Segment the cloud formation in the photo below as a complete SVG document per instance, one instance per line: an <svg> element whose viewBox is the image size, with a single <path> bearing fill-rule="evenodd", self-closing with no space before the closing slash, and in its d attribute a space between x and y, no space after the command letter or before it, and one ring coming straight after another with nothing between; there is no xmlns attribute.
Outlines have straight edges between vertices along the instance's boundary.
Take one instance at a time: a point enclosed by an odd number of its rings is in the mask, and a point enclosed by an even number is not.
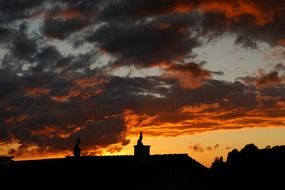
<svg viewBox="0 0 285 190"><path fill-rule="evenodd" d="M190 151L199 152L209 151L213 151L219 148L220 146L220 144L216 144L212 146L206 146L204 147L203 145L199 144L192 144L194 145L190 145L189 148Z"/></svg>
<svg viewBox="0 0 285 190"><path fill-rule="evenodd" d="M285 79L285 69L283 64L279 63L280 64L275 65L273 69L271 71L267 72L261 69L257 72L256 76L252 76L240 77L241 80L248 84L254 85L257 88L263 88L275 86L280 86L284 85Z"/></svg>

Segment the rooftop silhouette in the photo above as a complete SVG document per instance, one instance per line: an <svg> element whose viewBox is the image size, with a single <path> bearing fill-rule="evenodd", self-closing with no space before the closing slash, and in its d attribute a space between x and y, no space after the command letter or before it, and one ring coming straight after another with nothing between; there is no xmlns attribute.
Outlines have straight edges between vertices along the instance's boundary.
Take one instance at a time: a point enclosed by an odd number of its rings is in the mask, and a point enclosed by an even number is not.
<svg viewBox="0 0 285 190"><path fill-rule="evenodd" d="M142 144L143 134L141 132L134 148L134 155L110 156L80 156L80 139L78 138L74 147L74 155L65 158L37 160L13 161L11 157L4 157L0 158L0 178L3 185L6 183L12 188L19 186L22 187L37 188L39 186L25 182L32 180L45 184L46 188L54 188L54 186L68 188L74 188L74 185L80 185L80 188L89 188L90 183L96 182L96 186L103 186L108 185L108 188L140 189L203 189L208 190L225 189L253 189L260 188L275 189L280 186L283 186L283 175L279 175L285 170L285 146L266 147L265 149L259 149L253 144L249 144L239 151L235 149L228 153L229 154L225 162L221 156L215 159L210 169L205 167L190 157L186 154L174 154L150 155L150 146ZM18 183L9 183L11 179Z"/></svg>
<svg viewBox="0 0 285 190"><path fill-rule="evenodd" d="M148 145L143 145L142 141L143 137L142 132L140 132L140 135L138 140L137 141L137 145L134 146L134 155L136 158L141 160L142 161L147 159L150 155L150 146Z"/></svg>

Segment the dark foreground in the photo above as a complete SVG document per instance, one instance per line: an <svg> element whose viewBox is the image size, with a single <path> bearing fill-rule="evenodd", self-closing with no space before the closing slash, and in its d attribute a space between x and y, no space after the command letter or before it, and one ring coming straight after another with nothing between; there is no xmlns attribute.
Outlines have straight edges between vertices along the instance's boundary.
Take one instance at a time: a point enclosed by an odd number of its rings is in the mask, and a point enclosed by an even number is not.
<svg viewBox="0 0 285 190"><path fill-rule="evenodd" d="M171 189L175 190L186 189L205 189L209 190L216 189L229 189L233 190L242 189L284 189L285 149L284 145L271 148L259 149L253 145L248 145L240 151L234 150L228 154L227 161L217 160L213 163L212 167L208 169L186 155L182 154L172 155L157 155L151 156L147 159L138 159L133 156L113 156L91 157L80 157L78 160L72 157L63 159L55 159L28 161L19 161L8 163L2 162L0 166L0 187L12 189L18 188L25 189L57 189L61 188L68 189L122 189L126 190L131 189Z"/></svg>

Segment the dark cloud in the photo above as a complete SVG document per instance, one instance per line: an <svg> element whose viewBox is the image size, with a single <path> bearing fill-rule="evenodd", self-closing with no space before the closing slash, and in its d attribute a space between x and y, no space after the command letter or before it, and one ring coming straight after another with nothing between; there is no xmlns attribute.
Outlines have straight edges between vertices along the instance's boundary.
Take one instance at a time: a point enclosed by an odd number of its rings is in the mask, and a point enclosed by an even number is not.
<svg viewBox="0 0 285 190"><path fill-rule="evenodd" d="M19 0L15 0L11 1L7 0L1 0L0 3L0 23L9 23L15 21L16 19L20 19L28 17L37 12L35 9L39 7L45 1L41 0L36 0L38 1L30 0L25 0L27 1Z"/></svg>
<svg viewBox="0 0 285 190"><path fill-rule="evenodd" d="M27 73L27 75L40 72L53 72L55 71L63 73L75 73L78 69L82 69L84 71L90 71L90 66L96 59L97 53L92 50L88 52L75 55L68 55L64 56L61 51L59 51L57 47L53 45L48 44L46 40L41 36L39 34L31 33L28 30L29 25L25 23L14 29L11 29L11 33L7 36L3 36L3 47L7 47L9 51L5 54L2 60L2 66L4 69L12 71L22 75Z"/></svg>
<svg viewBox="0 0 285 190"><path fill-rule="evenodd" d="M5 50L9 50L4 55L3 59L1 60L2 62L2 68L3 68L8 71L19 72L24 71L24 72L28 71L30 66L32 66L31 64L33 57L37 54L39 47L42 43L42 41L39 35L32 35L28 33L28 25L25 23L21 24L15 28L11 29L6 29L9 31L9 35L6 35L4 39L1 41L3 49L8 48Z"/></svg>
<svg viewBox="0 0 285 190"><path fill-rule="evenodd" d="M29 58L35 54L37 49L37 45L35 40L27 38L25 35L19 35L14 38L11 44L11 51L15 57L22 59L26 59Z"/></svg>
<svg viewBox="0 0 285 190"><path fill-rule="evenodd" d="M133 19L138 19L144 17L149 17L156 16L167 13L171 12L178 3L188 3L184 0L177 2L178 1L164 0L145 1L143 0L132 1L130 0L123 1L119 0L121 1L111 1L105 6L100 15L100 19L105 20L112 20ZM189 0L188 2L191 3Z"/></svg>
<svg viewBox="0 0 285 190"><path fill-rule="evenodd" d="M214 149L218 149L216 148L220 147L220 144L215 144Z"/></svg>
<svg viewBox="0 0 285 190"><path fill-rule="evenodd" d="M78 137L77 136L81 137L84 141L84 145L88 147L89 146L93 147L92 146L96 145L105 146L119 142L120 142L126 137L122 135L126 132L126 127L124 123L124 118L123 120L122 116L119 115L115 116L111 116L99 121L94 121L92 120L86 121L85 126L84 128L76 133L73 134L74 137Z"/></svg>
<svg viewBox="0 0 285 190"><path fill-rule="evenodd" d="M78 10L82 15L86 17L87 15L92 16L96 15L99 8L105 4L109 4L110 3L103 0L95 0L97 1L89 0L77 0L76 2L68 0L50 0L51 2L56 3L62 3L66 6L63 6L63 8L57 7L57 9L52 11L52 15L55 15L60 12L64 11L68 11Z"/></svg>
<svg viewBox="0 0 285 190"><path fill-rule="evenodd" d="M207 146L205 149L209 151L214 150L215 150L220 147L220 144L216 144L213 146Z"/></svg>
<svg viewBox="0 0 285 190"><path fill-rule="evenodd" d="M281 63L279 63L275 65L274 70L279 71L285 71L285 65Z"/></svg>
<svg viewBox="0 0 285 190"><path fill-rule="evenodd" d="M256 47L256 42L259 41L268 43L273 46L279 45L279 41L283 39L284 33L282 32L285 27L281 22L283 22L278 18L277 17L275 21L261 26L252 26L249 22L245 21L243 21L239 22L232 26L232 31L238 34L238 39L237 37L236 43L240 44L244 47Z"/></svg>
<svg viewBox="0 0 285 190"><path fill-rule="evenodd" d="M204 152L204 147L199 144L197 144L189 146L190 151L199 152Z"/></svg>
<svg viewBox="0 0 285 190"><path fill-rule="evenodd" d="M74 18L74 19L67 20L53 19L46 19L44 23L42 29L43 34L49 37L63 39L67 37L69 35L83 28L86 24L84 20L78 18Z"/></svg>
<svg viewBox="0 0 285 190"><path fill-rule="evenodd" d="M173 71L184 72L184 71L189 72L193 75L194 78L202 76L203 77L209 77L210 75L209 71L205 70L204 70L200 67L201 66L197 64L192 62L188 62L190 63L182 64L177 64L171 65L168 69Z"/></svg>
<svg viewBox="0 0 285 190"><path fill-rule="evenodd" d="M201 65L191 62L187 63L181 64L172 64L168 67L165 69L166 75L166 76L171 77L177 78L179 82L182 87L187 88L197 88L201 86L203 82L211 78L212 77L211 72L205 69L203 69Z"/></svg>
<svg viewBox="0 0 285 190"><path fill-rule="evenodd" d="M218 144L216 144L212 146L204 146L200 144L193 144L195 145L190 145L189 147L190 151L199 152L210 151L215 150L221 146Z"/></svg>
<svg viewBox="0 0 285 190"><path fill-rule="evenodd" d="M274 71L275 72L272 72L262 75L258 78L257 78L256 82L256 86L259 87L264 87L273 85L278 84L279 84L283 81L282 77L280 77L278 72Z"/></svg>
<svg viewBox="0 0 285 190"><path fill-rule="evenodd" d="M284 65L280 63L278 64L276 64L272 70L268 72L265 71L261 69L259 71L256 75L242 77L238 78L240 79L246 83L246 84L253 85L257 88L266 88L279 85L283 85L285 81Z"/></svg>
<svg viewBox="0 0 285 190"><path fill-rule="evenodd" d="M255 40L254 42L254 39L252 39L247 36L238 36L235 41L236 44L240 44L243 46L241 47L248 48L257 48L257 44Z"/></svg>
<svg viewBox="0 0 285 190"><path fill-rule="evenodd" d="M25 1L25 3L19 0L11 2L6 0L2 0L0 6L0 11L2 14L2 19L7 21L10 20L12 21L17 18L27 18L31 15L45 11L44 2L54 4L53 11L48 10L48 17L43 30L45 34L53 36L62 39L73 32L80 30L83 26L101 22L108 23L132 22L140 21L147 18L158 19L166 15L179 16L193 14L193 12L198 11L200 16L196 18L197 20L195 27L198 27L202 35L210 33L215 36L219 36L225 32L235 32L238 36L236 42L245 47L256 47L256 40L264 41L276 46L280 40L283 40L284 34L282 28L284 28L283 20L284 14L283 1L273 2L268 0L262 1L231 1L221 0L217 1L201 0L181 0L177 1L163 0L145 1L141 0L135 1L97 1L83 0L72 2L63 0L43 1ZM193 23L189 23L188 27L194 27ZM60 19L73 18L70 20L60 20Z"/></svg>
<svg viewBox="0 0 285 190"><path fill-rule="evenodd" d="M258 40L267 42L273 45L277 45L279 40L284 39L284 33L282 29L284 25L282 22L284 15L283 1L273 2L269 0L261 1L234 1L220 0L216 1L202 0L191 0L167 1L156 0L152 1L113 1L104 8L100 15L100 19L107 21L132 19L136 20L141 18L150 17L156 17L168 14L188 14L196 10L201 11L199 26L201 34L208 34L210 38L221 35L226 32L233 32L237 34L236 44L240 44L244 47L256 48L256 41Z"/></svg>
<svg viewBox="0 0 285 190"><path fill-rule="evenodd" d="M5 40L11 35L10 31L11 32L9 29L5 28L0 28L0 37L1 41Z"/></svg>
<svg viewBox="0 0 285 190"><path fill-rule="evenodd" d="M138 22L134 21L126 21L115 23L109 23L102 26L86 38L88 42L97 42L100 48L116 57L116 64L127 65L133 64L142 67L153 66L151 65L161 64L173 61L178 60L190 53L192 48L198 46L197 40L189 37L189 32L186 27L194 21L191 17L184 17L182 18L173 18L151 21L143 20Z"/></svg>
<svg viewBox="0 0 285 190"><path fill-rule="evenodd" d="M255 2L251 4L244 2L220 1L215 2L209 1L172 1L168 3L157 1L148 2L142 1L115 1L105 6L100 15L98 20L103 20L105 24L85 39L90 42L97 42L100 48L114 56L117 64L134 64L140 66L151 66L162 63L166 63L182 60L191 54L191 49L202 44L196 39L203 39L210 41L227 33L231 33L237 35L236 44L246 48L257 48L257 42L260 41L266 42L272 45L279 45L284 36L283 24L281 22L280 17L274 16L282 13L274 6L269 6L270 2L263 3ZM266 4L273 9L267 14L263 11L265 3ZM141 7L148 7L146 10Z"/></svg>
<svg viewBox="0 0 285 190"><path fill-rule="evenodd" d="M175 1L163 1L159 0L149 1L99 1L81 0L71 4L70 1L58 0L56 1L49 1L54 3L54 10L45 10L41 0L36 3L30 1L21 8L17 8L19 4L24 4L20 1L16 1L15 5L7 1L3 1L2 5L7 5L2 11L7 11L6 15L14 11L21 12L36 12L36 9L40 10L45 13L45 20L42 26L41 32L48 37L57 38L62 40L74 33L79 32L87 26L95 27L104 24L93 32L87 31L80 34L81 43L75 40L75 44L83 44L82 39L92 43L96 41L96 45L116 58L115 63L128 65L133 64L144 67L178 61L181 61L191 54L191 49L200 45L198 38L202 38L210 40L229 32L237 34L236 44L240 44L244 47L256 48L257 41L264 41L277 46L283 38L282 9L269 1L254 1L251 3L244 1L213 1L203 0L191 1L187 0ZM264 11L270 7L270 11Z"/></svg>
<svg viewBox="0 0 285 190"><path fill-rule="evenodd" d="M223 71L211 71L212 74L221 76L225 74L224 73Z"/></svg>
<svg viewBox="0 0 285 190"><path fill-rule="evenodd" d="M273 86L265 88L261 88L260 91L260 92L262 96L277 97L281 97L279 98L284 99L285 97L285 93L284 95L285 86L283 85L279 85L281 86Z"/></svg>
<svg viewBox="0 0 285 190"><path fill-rule="evenodd" d="M1 0L0 3L0 11L3 12L7 13L11 12L15 12L24 11L32 8L41 4L44 1L38 0L40 1L26 0L25 1L19 0L10 1L8 0Z"/></svg>
<svg viewBox="0 0 285 190"><path fill-rule="evenodd" d="M0 97L1 99L4 98L9 95L15 93L18 88L20 88L20 82L16 80L16 78L13 73L9 72L7 72L0 70L0 87L1 85Z"/></svg>
<svg viewBox="0 0 285 190"><path fill-rule="evenodd" d="M39 49L37 53L33 58L33 62L36 62L37 64L33 70L36 71L42 71L45 69L43 68L49 67L53 65L55 65L59 63L59 61L63 59L63 57L60 53L56 48L57 47L51 46L46 46L44 47Z"/></svg>

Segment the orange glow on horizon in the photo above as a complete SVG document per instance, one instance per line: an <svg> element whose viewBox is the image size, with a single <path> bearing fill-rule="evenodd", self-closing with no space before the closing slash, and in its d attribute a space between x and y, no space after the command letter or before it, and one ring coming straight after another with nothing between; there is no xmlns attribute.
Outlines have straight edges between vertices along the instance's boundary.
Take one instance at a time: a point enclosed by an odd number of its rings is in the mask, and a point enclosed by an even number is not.
<svg viewBox="0 0 285 190"><path fill-rule="evenodd" d="M183 135L174 137L156 136L150 136L144 135L143 142L146 145L151 145L151 154L166 154L183 153L187 153L191 157L198 161L207 167L210 167L215 158L218 157L223 156L225 162L228 153L233 149L239 149L243 148L246 144L255 143L259 148L263 148L268 145L273 146L278 145L285 144L284 136L285 134L285 128L280 128L270 127L268 128L251 128L235 130L225 130L225 129L194 134L195 135ZM121 150L127 152L133 155L133 145L135 144L138 137L138 133L128 137L132 142ZM202 150L195 150L188 148L192 145L198 145L202 147ZM251 139L253 135L255 138Z"/></svg>
<svg viewBox="0 0 285 190"><path fill-rule="evenodd" d="M183 135L174 137L156 136L149 136L144 133L143 141L144 145L151 145L151 155L156 154L166 154L187 153L188 155L209 168L216 157L224 156L222 157L226 160L228 152L235 148L239 149L243 148L246 144L255 143L259 148L263 148L268 145L272 146L285 144L284 136L285 134L285 128L274 128L251 128L236 130L223 130L211 131L189 135ZM123 146L116 144L105 147L95 147L85 150L83 149L82 155L96 156L129 155L133 155L133 145L135 145L138 137L138 133L130 135L126 138L130 140L129 145ZM20 156L16 155L15 160L29 160L38 159L61 158L72 155L72 151L54 152L49 152L49 151L38 153L34 152L38 147L30 147L28 152ZM198 146L197 149L190 149L191 146ZM255 137L254 142L252 138L253 134ZM0 146L0 150L4 148Z"/></svg>

